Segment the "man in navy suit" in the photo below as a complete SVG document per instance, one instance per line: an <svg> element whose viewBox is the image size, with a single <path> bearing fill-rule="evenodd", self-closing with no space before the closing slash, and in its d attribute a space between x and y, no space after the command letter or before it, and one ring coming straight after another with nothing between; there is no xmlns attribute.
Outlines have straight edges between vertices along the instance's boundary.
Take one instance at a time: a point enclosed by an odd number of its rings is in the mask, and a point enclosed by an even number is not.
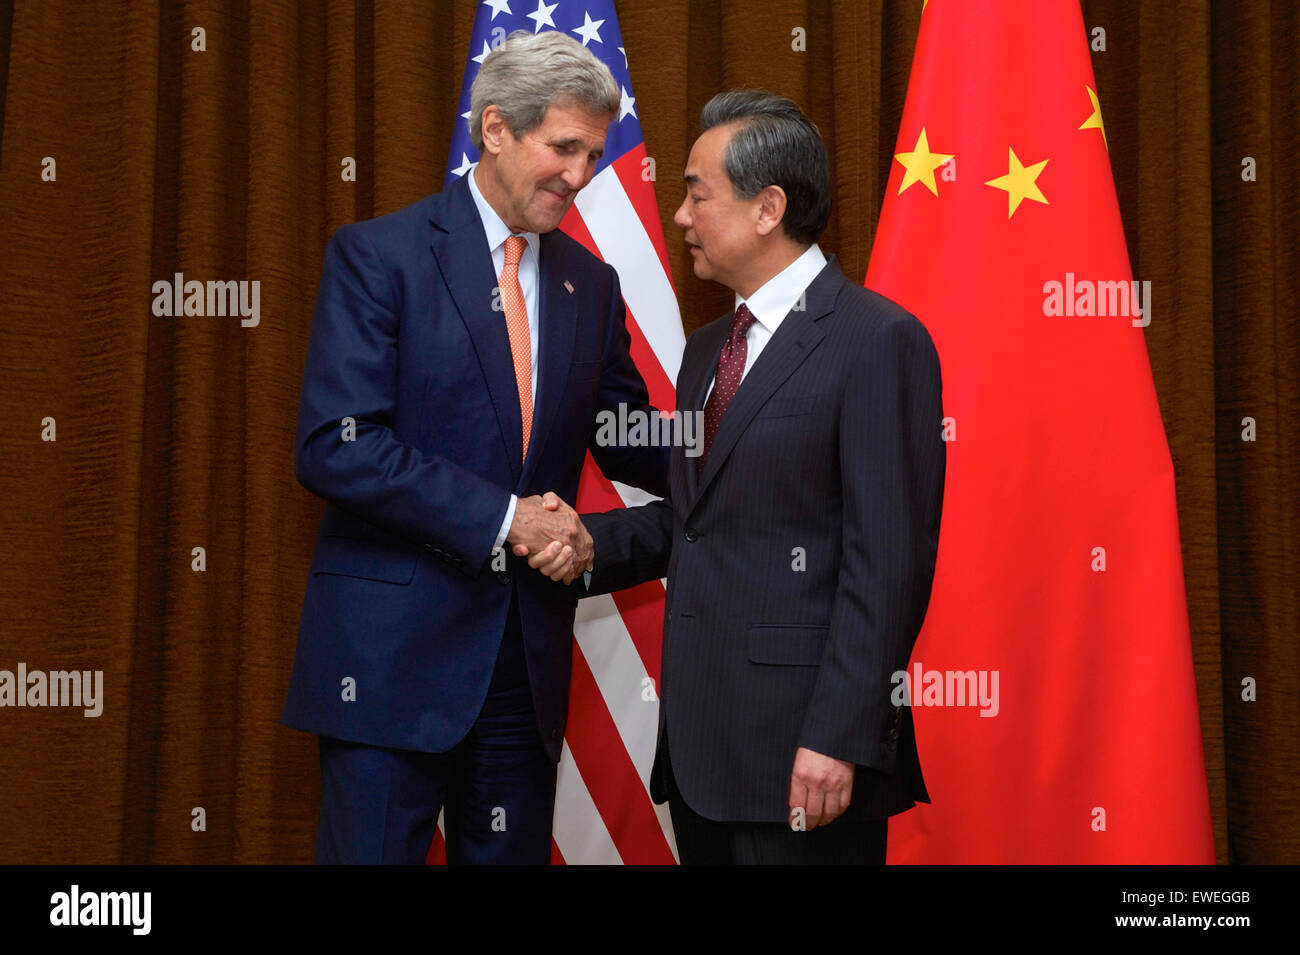
<svg viewBox="0 0 1300 955"><path fill-rule="evenodd" d="M555 783L567 709L576 591L529 571L507 548L563 541L576 559L589 560L592 540L563 500L573 500L588 449L607 477L659 494L666 493L667 449L606 447L595 441L597 412L647 408L647 390L630 357L622 296L616 272L556 229L578 191L590 181L621 97L609 71L584 47L559 32L513 35L485 59L472 89L471 135L483 158L448 189L391 214L340 228L327 247L304 374L297 432L296 473L300 483L327 502L313 556L283 723L320 735L322 790L316 861L423 863L443 809L449 862L549 862Z"/></svg>
<svg viewBox="0 0 1300 955"><path fill-rule="evenodd" d="M895 303L848 280L816 244L830 212L829 167L821 137L792 101L757 91L732 91L708 103L684 175L688 193L677 213L698 276L725 284L735 292L735 311L700 329L687 342L677 382L678 413L703 415L704 451L698 458L674 448L667 500L583 519L594 538L594 561L557 541L528 561L561 582L592 568L584 593L602 593L667 575L658 743L651 784L654 800L669 803L681 862L884 863L888 817L929 799L920 769L910 711L891 700L925 615L935 564L945 466L939 358L924 325Z"/></svg>

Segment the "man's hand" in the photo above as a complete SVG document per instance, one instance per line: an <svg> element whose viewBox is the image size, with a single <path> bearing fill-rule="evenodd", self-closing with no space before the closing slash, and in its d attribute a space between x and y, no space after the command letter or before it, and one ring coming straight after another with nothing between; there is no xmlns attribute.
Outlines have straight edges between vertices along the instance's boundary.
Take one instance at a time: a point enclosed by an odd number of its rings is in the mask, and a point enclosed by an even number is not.
<svg viewBox="0 0 1300 955"><path fill-rule="evenodd" d="M543 497L519 498L511 529L506 538L516 556L529 558L529 565L553 580L569 584L592 566L594 555L594 542L574 511L552 492L547 492Z"/></svg>
<svg viewBox="0 0 1300 955"><path fill-rule="evenodd" d="M828 824L843 813L849 805L854 777L854 764L800 747L795 756L789 800L791 828L795 830L810 830L819 825Z"/></svg>

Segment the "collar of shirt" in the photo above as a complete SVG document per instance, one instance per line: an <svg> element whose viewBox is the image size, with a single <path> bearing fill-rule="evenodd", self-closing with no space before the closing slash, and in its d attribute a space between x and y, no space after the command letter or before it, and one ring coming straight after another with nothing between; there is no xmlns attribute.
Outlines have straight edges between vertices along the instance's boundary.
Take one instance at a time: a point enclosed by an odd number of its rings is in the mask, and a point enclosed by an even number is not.
<svg viewBox="0 0 1300 955"><path fill-rule="evenodd" d="M481 194L475 178L476 163L465 174L469 181L470 191L480 216L487 238L489 252L494 253L513 233L494 209ZM520 233L527 241L527 250L531 251L534 262L539 262L539 234L535 232Z"/></svg>
<svg viewBox="0 0 1300 955"><path fill-rule="evenodd" d="M828 262L816 242L814 243L782 271L767 281L747 299L737 294L735 298L735 309L745 303L756 320L770 334L774 333L784 318L799 300L807 288Z"/></svg>

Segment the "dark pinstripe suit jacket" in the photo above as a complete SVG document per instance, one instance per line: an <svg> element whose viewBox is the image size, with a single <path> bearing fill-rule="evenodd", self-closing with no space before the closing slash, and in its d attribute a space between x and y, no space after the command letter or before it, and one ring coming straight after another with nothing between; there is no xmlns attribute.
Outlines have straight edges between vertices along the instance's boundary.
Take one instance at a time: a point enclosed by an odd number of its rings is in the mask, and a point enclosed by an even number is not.
<svg viewBox="0 0 1300 955"><path fill-rule="evenodd" d="M929 800L919 765L910 710L891 702L892 674L905 669L927 606L935 564L945 466L939 358L924 325L897 304L846 279L833 256L806 291L806 310L791 310L748 372L724 417L702 475L681 447L672 449L669 497L647 506L583 517L595 541L595 567L586 593L608 592L668 575L658 745L651 789L656 802L665 800L664 763L667 752L681 794L694 811L717 820L786 822L793 758L799 746L857 764L848 818L883 818ZM678 410L700 410L732 319L730 314L698 330L688 341L677 381Z"/></svg>

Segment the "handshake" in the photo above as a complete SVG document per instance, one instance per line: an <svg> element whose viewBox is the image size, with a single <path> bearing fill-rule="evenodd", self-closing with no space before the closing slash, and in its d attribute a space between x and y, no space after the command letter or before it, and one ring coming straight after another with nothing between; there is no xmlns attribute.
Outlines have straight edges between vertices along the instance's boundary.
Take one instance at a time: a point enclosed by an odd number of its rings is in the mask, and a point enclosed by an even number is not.
<svg viewBox="0 0 1300 955"><path fill-rule="evenodd" d="M554 581L562 581L566 586L594 565L594 541L574 511L552 491L544 495L518 499L513 519L505 540L517 557L528 557L529 565Z"/></svg>

